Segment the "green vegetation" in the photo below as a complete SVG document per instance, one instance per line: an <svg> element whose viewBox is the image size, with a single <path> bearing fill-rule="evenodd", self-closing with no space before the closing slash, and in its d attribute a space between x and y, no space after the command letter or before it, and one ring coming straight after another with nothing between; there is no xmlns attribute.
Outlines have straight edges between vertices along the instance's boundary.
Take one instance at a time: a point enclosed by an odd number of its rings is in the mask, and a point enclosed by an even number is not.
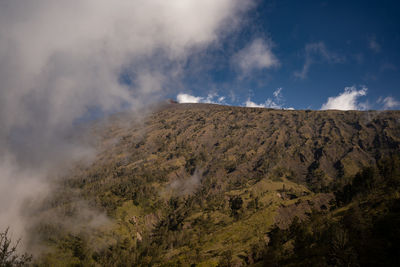
<svg viewBox="0 0 400 267"><path fill-rule="evenodd" d="M170 105L150 115L145 123L137 125L129 120L129 116L115 116L108 125L94 125L93 130L98 136L98 156L89 166L79 165L59 183L40 209L32 211L38 219L32 225L32 244L46 247L35 259L35 264L43 266L190 266L194 266L287 265L365 265L368 255L376 256L376 264L385 254L369 254L369 248L363 247L363 241L373 241L388 253L397 248L391 242L399 236L381 232L387 229L398 233L397 223L390 225L390 219L397 222L399 163L395 155L400 149L400 112L354 112L330 111L290 111L200 105ZM394 259L389 257L384 263L391 264ZM373 253L384 253L378 249Z"/></svg>
<svg viewBox="0 0 400 267"><path fill-rule="evenodd" d="M275 226L269 233L270 242L257 250L257 259L269 266L397 266L400 261L399 250L400 252L400 223L400 200L399 196L400 180L400 158L396 155L379 162L378 167L367 167L355 175L354 179L335 193L337 206L332 206L330 211L316 212L309 215L307 220L300 221L296 218L286 230Z"/></svg>

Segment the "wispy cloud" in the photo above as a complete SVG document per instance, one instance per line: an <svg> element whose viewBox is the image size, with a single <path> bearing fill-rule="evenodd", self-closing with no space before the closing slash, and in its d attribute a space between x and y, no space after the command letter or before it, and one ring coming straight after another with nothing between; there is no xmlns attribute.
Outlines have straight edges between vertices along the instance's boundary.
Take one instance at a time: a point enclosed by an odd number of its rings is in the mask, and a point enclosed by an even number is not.
<svg viewBox="0 0 400 267"><path fill-rule="evenodd" d="M378 53L381 51L381 45L376 41L376 37L375 36L371 36L373 37L370 37L368 41L368 45L369 49L371 49L373 52Z"/></svg>
<svg viewBox="0 0 400 267"><path fill-rule="evenodd" d="M391 71L396 71L397 69L397 68L394 64L390 63L383 63L380 67L380 72Z"/></svg>
<svg viewBox="0 0 400 267"><path fill-rule="evenodd" d="M399 101L394 98L390 96L383 98L379 98L377 102L381 104L383 104L383 109L386 110L391 109L395 109L400 108L400 101Z"/></svg>
<svg viewBox="0 0 400 267"><path fill-rule="evenodd" d="M266 69L279 66L280 62L273 53L271 49L271 42L259 38L255 39L245 47L233 56L232 60L235 66L237 66L241 72L245 75L250 73L255 70Z"/></svg>
<svg viewBox="0 0 400 267"><path fill-rule="evenodd" d="M273 94L274 98L278 100L278 101L282 100L283 97L282 92L282 88L279 88L273 92Z"/></svg>
<svg viewBox="0 0 400 267"><path fill-rule="evenodd" d="M284 107L284 99L282 93L282 88L277 88L273 93L273 98L269 98L263 103L259 103L259 104L252 101L251 101L249 97L246 102L243 104L247 107L267 108L280 109L288 109L293 110L293 108L292 107L286 108L288 107Z"/></svg>
<svg viewBox="0 0 400 267"><path fill-rule="evenodd" d="M323 42L319 42L317 43L311 43L306 45L304 50L305 56L305 61L303 66L301 70L294 72L294 76L301 79L305 79L307 76L310 69L312 65L323 62L327 62L332 64L337 63L341 63L345 61L345 57L339 55L328 50Z"/></svg>
<svg viewBox="0 0 400 267"><path fill-rule="evenodd" d="M364 110L368 108L368 104L366 102L362 103L358 101L359 98L366 95L367 93L367 88L363 87L359 90L354 86L350 87L346 87L342 93L341 93L337 96L328 98L327 102L322 105L321 110L327 110L331 109L342 110Z"/></svg>

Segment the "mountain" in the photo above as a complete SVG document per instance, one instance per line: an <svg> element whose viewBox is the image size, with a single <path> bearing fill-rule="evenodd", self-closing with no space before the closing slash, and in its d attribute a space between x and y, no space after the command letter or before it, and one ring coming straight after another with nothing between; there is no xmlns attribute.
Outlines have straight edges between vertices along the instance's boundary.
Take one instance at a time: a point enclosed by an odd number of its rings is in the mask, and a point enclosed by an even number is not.
<svg viewBox="0 0 400 267"><path fill-rule="evenodd" d="M310 266L321 261L304 263L298 257L296 233L293 227L311 232L309 240L314 240L313 231L306 227L313 225L322 231L330 232L321 226L323 220L330 223L341 221L352 208L359 207L362 201L372 203L368 212L365 207L359 208L360 217L372 219L389 214L398 216L394 203L399 199L396 181L397 156L400 150L400 111L343 111L281 110L237 107L208 104L182 104L170 103L161 106L139 120L136 114L117 114L90 127L98 152L90 164L79 164L55 187L54 192L35 213L39 219L32 223L32 244L42 244L41 254L34 259L39 265L60 266L199 266L283 265ZM362 263L362 253L353 249L351 258L333 263ZM336 229L346 229L343 225ZM368 187L363 181L369 181Z"/></svg>

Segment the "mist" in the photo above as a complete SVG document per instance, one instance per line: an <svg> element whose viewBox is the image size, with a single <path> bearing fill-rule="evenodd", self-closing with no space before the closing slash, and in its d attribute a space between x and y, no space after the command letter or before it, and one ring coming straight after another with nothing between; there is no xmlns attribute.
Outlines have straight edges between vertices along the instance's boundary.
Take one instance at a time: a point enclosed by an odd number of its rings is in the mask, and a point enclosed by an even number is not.
<svg viewBox="0 0 400 267"><path fill-rule="evenodd" d="M45 0L30 1L14 0L0 1L0 196L0 230L9 226L15 236L25 236L26 220L21 213L24 202L40 199L50 191L49 180L59 177L74 162L91 159L96 152L92 145L77 138L77 122L83 118L102 116L123 110L138 112L144 107L161 99L178 88L185 73L185 63L190 57L217 45L226 36L235 32L240 26L241 19L253 3L249 0L169 0L130 0L84 0L59 1Z"/></svg>

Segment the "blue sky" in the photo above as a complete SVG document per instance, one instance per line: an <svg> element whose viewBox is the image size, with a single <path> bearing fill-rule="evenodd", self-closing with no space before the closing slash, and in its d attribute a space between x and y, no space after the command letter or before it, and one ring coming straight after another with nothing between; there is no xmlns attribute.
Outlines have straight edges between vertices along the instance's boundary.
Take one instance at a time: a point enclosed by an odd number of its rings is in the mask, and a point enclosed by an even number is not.
<svg viewBox="0 0 400 267"><path fill-rule="evenodd" d="M257 5L249 11L239 31L229 35L220 42L195 57L190 58L186 65L187 71L180 93L196 96L199 102L218 102L234 105L245 105L247 101L268 107L273 103L278 107L301 109L319 109L327 102L329 97L336 97L343 93L342 98L351 109L399 109L400 93L400 15L400 1L284 1L256 1ZM338 100L330 108L340 108L344 103ZM200 57L204 63L201 68L192 67L198 63ZM280 95L275 94L280 87ZM224 96L223 102L217 100ZM264 57L265 61L257 62ZM258 46L259 49L250 49Z"/></svg>

